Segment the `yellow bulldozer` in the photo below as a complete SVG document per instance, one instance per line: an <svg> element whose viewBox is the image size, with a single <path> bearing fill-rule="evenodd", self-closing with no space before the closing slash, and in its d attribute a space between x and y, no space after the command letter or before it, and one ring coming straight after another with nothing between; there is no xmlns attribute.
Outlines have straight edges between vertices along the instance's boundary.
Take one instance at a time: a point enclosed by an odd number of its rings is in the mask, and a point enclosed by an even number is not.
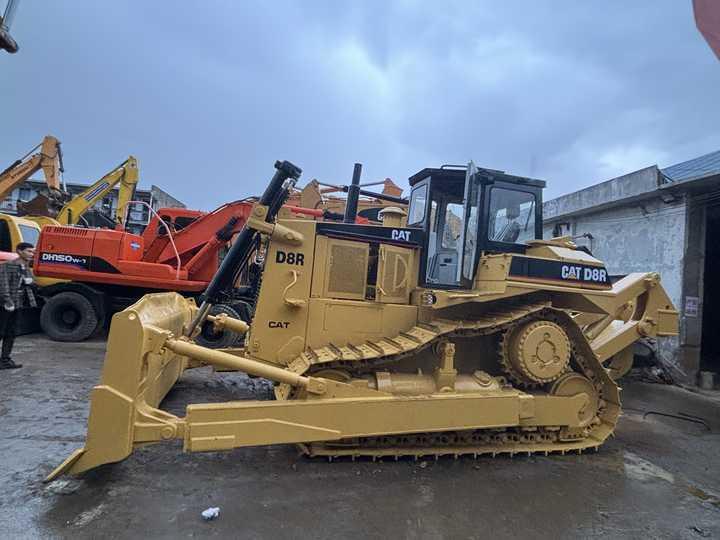
<svg viewBox="0 0 720 540"><path fill-rule="evenodd" d="M355 224L361 167L356 164L343 223L277 218L279 211L302 171L289 162L278 162L272 179L204 295L200 306L174 293L151 294L113 317L102 378L93 391L86 444L52 472L48 479L124 459L143 444L181 439L185 451L217 451L246 446L295 443L309 456L368 458L549 453L597 449L614 431L621 409L617 377L630 368L633 343L641 338L676 335L679 317L654 271L611 277L602 262L564 237L542 240L542 182L475 166L426 168L410 178L411 193L407 212L384 211L382 226ZM208 365L221 370L235 370L274 381L274 399L189 404L183 418L161 409L163 399L185 370ZM209 312L252 263L262 265L251 324ZM213 350L195 344L191 338L205 321L246 335L241 349Z"/></svg>

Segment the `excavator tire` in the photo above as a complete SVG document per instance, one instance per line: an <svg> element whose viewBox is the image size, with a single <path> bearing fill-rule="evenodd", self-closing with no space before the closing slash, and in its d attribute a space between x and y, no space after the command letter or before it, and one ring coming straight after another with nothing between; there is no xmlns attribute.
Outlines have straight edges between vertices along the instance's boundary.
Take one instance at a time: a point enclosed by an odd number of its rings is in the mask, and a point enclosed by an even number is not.
<svg viewBox="0 0 720 540"><path fill-rule="evenodd" d="M202 324L200 332L195 339L196 343L202 346L213 349L224 349L238 346L242 336L228 330L217 332L213 329L213 324L207 321ZM233 318L247 321L236 308L226 304L217 304L211 308L210 315L217 315L224 313Z"/></svg>
<svg viewBox="0 0 720 540"><path fill-rule="evenodd" d="M91 301L86 297L78 292L66 291L57 294L49 298L41 310L40 319L41 328L50 338L56 341L71 342L78 342L89 338L97 329L99 322L99 317Z"/></svg>

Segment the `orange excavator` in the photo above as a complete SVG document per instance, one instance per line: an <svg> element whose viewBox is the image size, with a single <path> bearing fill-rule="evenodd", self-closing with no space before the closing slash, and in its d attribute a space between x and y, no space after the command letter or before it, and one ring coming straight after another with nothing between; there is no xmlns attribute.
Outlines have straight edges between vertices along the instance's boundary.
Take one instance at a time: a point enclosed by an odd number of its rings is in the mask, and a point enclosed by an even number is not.
<svg viewBox="0 0 720 540"><path fill-rule="evenodd" d="M47 336L60 341L82 341L103 327L112 314L123 309L148 292L177 291L186 296L195 297L202 293L217 269L225 246L243 226L250 214L252 202L238 201L223 205L210 213L177 209L159 209L142 236L121 230L91 229L68 226L44 226L39 237L34 264L34 273L40 278L54 278L63 281L41 288L40 294L46 299L40 315L40 325ZM236 318L248 317L244 310L245 298L233 298L220 310ZM174 224L186 225L179 230Z"/></svg>

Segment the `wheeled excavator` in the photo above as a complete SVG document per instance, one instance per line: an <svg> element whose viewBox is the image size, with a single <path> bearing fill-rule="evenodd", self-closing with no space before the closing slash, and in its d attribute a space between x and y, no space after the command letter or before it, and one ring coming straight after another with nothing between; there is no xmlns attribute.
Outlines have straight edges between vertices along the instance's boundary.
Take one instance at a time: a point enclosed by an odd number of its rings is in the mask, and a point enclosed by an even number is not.
<svg viewBox="0 0 720 540"><path fill-rule="evenodd" d="M34 274L44 279L55 279L61 282L40 289L40 295L45 298L40 317L41 327L48 336L59 341L82 341L101 329L112 315L135 302L147 292L160 291L178 291L186 296L197 297L203 292L219 267L220 253L242 227L253 205L245 201L235 201L223 205L212 212L189 211L185 209L158 209L158 215L152 218L142 236L124 230L104 229L89 229L67 226L44 226L37 243ZM248 317L242 296L235 295L221 306L216 306L214 312ZM200 341L218 346L236 340L233 334L213 331L205 325ZM167 229L174 225L183 227L168 234Z"/></svg>
<svg viewBox="0 0 720 540"><path fill-rule="evenodd" d="M386 211L382 225L355 224L361 167L356 164L343 223L277 218L279 210L302 172L290 162L277 162L275 174L202 297L200 306L174 293L149 294L113 318L101 381L92 391L86 443L50 474L49 479L124 459L143 444L180 440L187 452L227 450L238 447L286 443L297 444L307 456L370 458L583 452L598 447L614 432L621 408L617 378L632 360L632 344L643 337L674 336L678 330L678 315L655 272L633 273L616 279L600 260L578 247L567 237L542 239L542 181L475 166L427 168L410 177L411 196L406 220L400 212ZM183 417L162 409L163 398L186 370L208 365L220 370L235 370L274 381L274 399L189 404ZM223 300L259 248L264 255L251 324L227 316L210 314L213 305ZM216 351L194 344L192 338L204 321L245 334L243 348Z"/></svg>

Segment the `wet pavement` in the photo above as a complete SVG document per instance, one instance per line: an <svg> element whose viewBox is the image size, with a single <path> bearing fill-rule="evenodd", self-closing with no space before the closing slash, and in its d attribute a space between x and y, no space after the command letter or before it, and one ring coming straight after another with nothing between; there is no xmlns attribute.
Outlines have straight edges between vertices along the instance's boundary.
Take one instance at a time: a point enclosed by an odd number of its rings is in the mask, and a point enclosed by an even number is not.
<svg viewBox="0 0 720 540"><path fill-rule="evenodd" d="M138 537L327 538L365 537L370 538L720 538L720 402L678 388L638 383L624 383L623 399L626 409L615 436L596 453L563 456L442 459L438 461L328 462L302 458L291 445L241 449L226 453L182 454L180 444L162 444L139 449L127 461L88 472L80 479L62 479L46 486L41 479L84 441L89 391L99 378L105 344L101 341L79 344L53 343L41 337L20 337L15 358L26 366L21 370L0 372L0 538L134 538ZM169 397L167 408L179 412L187 400L221 401L269 395L269 387L238 374L214 375L204 368L187 374ZM654 413L642 418L646 412L702 416L710 426ZM200 511L213 506L221 507L218 520L203 522Z"/></svg>

